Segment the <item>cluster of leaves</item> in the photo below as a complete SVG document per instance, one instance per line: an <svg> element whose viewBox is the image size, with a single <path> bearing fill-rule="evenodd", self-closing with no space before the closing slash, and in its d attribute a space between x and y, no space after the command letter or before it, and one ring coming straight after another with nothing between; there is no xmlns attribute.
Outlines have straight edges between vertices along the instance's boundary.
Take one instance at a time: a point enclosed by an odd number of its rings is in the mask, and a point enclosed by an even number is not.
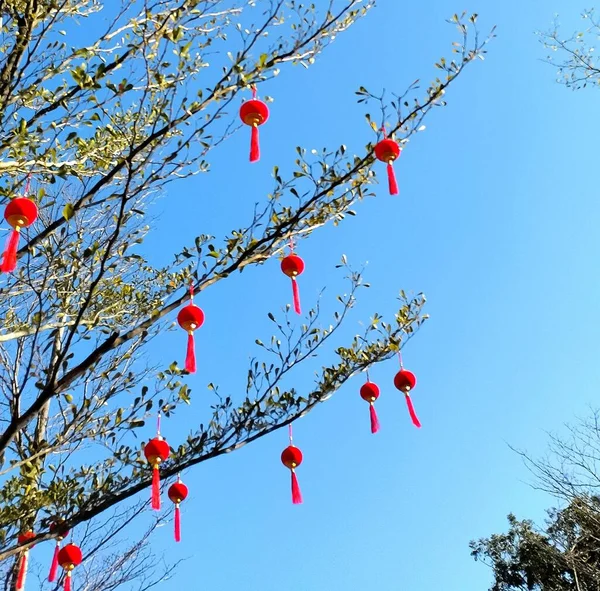
<svg viewBox="0 0 600 591"><path fill-rule="evenodd" d="M518 521L514 515L508 515L509 532L494 535L471 543L472 556L493 568L494 582L489 591L592 591L600 588L600 540L597 535L600 528L600 497L575 497L564 510L548 510L548 521L541 530L528 520Z"/></svg>
<svg viewBox="0 0 600 591"><path fill-rule="evenodd" d="M489 591L590 591L600 588L600 498L597 493L600 482L600 411L593 411L590 416L568 426L566 435L551 434L548 454L543 459L534 459L523 452L519 453L535 477L535 486L558 500L562 508L549 510L546 523L539 527L529 520L520 521L510 514L508 532L494 535L471 543L472 557L492 567L495 582Z"/></svg>
<svg viewBox="0 0 600 591"><path fill-rule="evenodd" d="M566 37L561 32L557 22L551 30L538 33L541 41L545 48L551 52L547 55L546 62L558 68L557 81L574 90L585 88L589 85L596 88L600 83L600 62L595 50L595 43L600 34L600 24L595 9L587 9L581 14L583 29Z"/></svg>

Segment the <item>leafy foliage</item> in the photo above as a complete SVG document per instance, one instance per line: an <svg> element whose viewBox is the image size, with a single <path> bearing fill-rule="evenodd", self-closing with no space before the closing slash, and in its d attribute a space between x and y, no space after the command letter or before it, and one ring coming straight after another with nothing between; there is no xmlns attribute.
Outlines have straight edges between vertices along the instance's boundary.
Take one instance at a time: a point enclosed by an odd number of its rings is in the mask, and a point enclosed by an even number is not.
<svg viewBox="0 0 600 591"><path fill-rule="evenodd" d="M549 510L547 522L541 528L528 520L520 521L510 514L508 533L497 534L471 543L472 556L491 567L494 574L494 584L489 591L591 591L600 588L600 498L597 493L600 482L600 412L594 411L589 416L568 427L566 436L551 434L549 454L541 459L533 459L523 452L518 452L536 477L536 487L552 495L561 502L562 508Z"/></svg>
<svg viewBox="0 0 600 591"><path fill-rule="evenodd" d="M507 533L494 535L471 543L472 555L476 560L481 560L492 568L495 582L489 591L590 591L600 588L600 543L598 536L600 525L600 499L596 497L582 497L573 500L564 510L549 510L549 519L542 530L538 530L530 520L518 521L514 515L508 515L509 529Z"/></svg>
<svg viewBox="0 0 600 591"><path fill-rule="evenodd" d="M235 229L219 238L202 234L192 239L164 268L151 265L139 248L148 234L153 199L165 193L170 183L210 171L209 153L238 130L237 109L248 88L273 78L289 63L308 67L331 42L372 8L371 2L332 0L319 8L294 1L228 2L221 0L123 0L117 3L94 0L12 0L2 3L0 35L0 195L7 199L22 192L26 175L33 175L40 220L25 233L17 273L3 279L0 300L3 315L0 333L0 559L12 566L17 533L32 526L37 534L34 544L52 537L48 524L59 515L72 526L89 527L149 486L150 480L135 432L159 409L168 417L195 400L183 369L174 364L164 368L144 365L143 348L169 324L168 317L185 302L188 282L198 294L234 274L278 256L289 242L303 240L328 222L341 223L359 200L373 195L372 142L358 155L349 155L345 146L310 154L298 146L294 169L286 177L275 167L273 190L248 220L235 221ZM298 392L288 385L288 375L301 363L325 351L365 283L343 260L350 286L331 322L323 322L318 304L300 327L270 313L274 336L265 343L257 339L259 353L248 370L245 396L222 395L218 384L209 384L212 396L209 420L173 446L171 457L162 468L163 477L233 450L291 422L328 398L357 372L391 357L422 324L424 297L400 294L400 310L389 322L376 314L362 335L335 349L335 362L320 368L312 391ZM472 60L483 57L488 39L479 40L475 15L451 18L461 37L453 46L454 59L435 64L441 73L420 96L417 82L390 100L360 87L360 102L375 104L392 124L390 133L405 146L432 108L443 105L445 90ZM113 589L128 578L105 580L106 569L94 577L97 589ZM77 45L82 28L102 33ZM115 531L103 520L105 537L99 549ZM139 572L139 561L127 572Z"/></svg>
<svg viewBox="0 0 600 591"><path fill-rule="evenodd" d="M551 52L547 57L545 61L558 68L557 81L574 90L585 88L589 85L597 87L600 83L600 58L596 55L594 42L600 33L600 24L595 9L589 9L582 12L582 29L566 38L561 32L557 22L550 31L537 33L545 48Z"/></svg>

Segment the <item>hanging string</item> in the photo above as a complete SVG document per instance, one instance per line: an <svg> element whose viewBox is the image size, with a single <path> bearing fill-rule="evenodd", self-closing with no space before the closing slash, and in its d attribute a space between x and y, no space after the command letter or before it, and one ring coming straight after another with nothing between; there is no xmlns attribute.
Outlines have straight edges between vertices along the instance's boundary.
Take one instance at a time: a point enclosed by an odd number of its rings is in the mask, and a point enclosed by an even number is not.
<svg viewBox="0 0 600 591"><path fill-rule="evenodd" d="M366 372L367 382L370 382L369 370L370 369L366 368Z"/></svg>
<svg viewBox="0 0 600 591"><path fill-rule="evenodd" d="M383 124L381 128L381 131L383 135L384 140L387 136L385 124Z"/></svg>
<svg viewBox="0 0 600 591"><path fill-rule="evenodd" d="M24 197L27 197L30 191L30 188L32 175L30 172L27 176L26 181L26 183L24 191Z"/></svg>
<svg viewBox="0 0 600 591"><path fill-rule="evenodd" d="M293 445L293 438L292 425L291 422L288 426L289 440L290 445Z"/></svg>
<svg viewBox="0 0 600 591"><path fill-rule="evenodd" d="M160 410L157 414L157 436L160 436L161 420L161 415Z"/></svg>
<svg viewBox="0 0 600 591"><path fill-rule="evenodd" d="M252 98L255 99L256 99L257 95L257 89L255 84L253 84L252 87Z"/></svg>
<svg viewBox="0 0 600 591"><path fill-rule="evenodd" d="M403 370L403 364L401 350L399 349L398 353L398 357L401 370Z"/></svg>
<svg viewBox="0 0 600 591"><path fill-rule="evenodd" d="M290 237L288 244L288 247L291 253L294 253L295 247L295 242L293 237Z"/></svg>
<svg viewBox="0 0 600 591"><path fill-rule="evenodd" d="M190 301L193 302L194 292L193 280L194 279L190 278L189 290L190 296Z"/></svg>

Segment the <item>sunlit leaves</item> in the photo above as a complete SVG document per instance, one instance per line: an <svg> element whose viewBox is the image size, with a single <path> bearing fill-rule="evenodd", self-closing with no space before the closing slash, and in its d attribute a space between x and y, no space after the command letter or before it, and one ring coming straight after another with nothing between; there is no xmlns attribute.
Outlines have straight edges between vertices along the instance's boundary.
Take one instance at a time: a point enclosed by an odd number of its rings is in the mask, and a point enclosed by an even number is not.
<svg viewBox="0 0 600 591"><path fill-rule="evenodd" d="M297 147L294 161L274 167L271 191L247 219L232 220L229 234L209 236L198 219L198 237L178 237L176 254L167 240L151 262L139 247L157 226L155 202L175 181L210 171L210 151L228 140L239 124L235 109L250 86L274 78L288 63L310 66L327 45L369 10L372 3L353 1L328 9L293 1L259 14L260 22L251 22L245 7L206 14L202 2L141 4L134 1L98 38L84 36L80 48L64 41L68 31L102 3L64 3L65 12L40 2L36 33L45 36L1 104L2 195L11 197L23 189L23 179L31 171L41 213L39 222L27 232L18 274L6 278L0 293L3 313L0 393L6 400L3 428L12 429L11 412L25 413L34 402L34 409L12 435L4 456L5 477L0 488L0 539L9 538L28 521L60 513L74 519L85 518L149 483L149 472L141 451L143 440L153 433L157 410L167 420L190 404L197 418L192 432L169 437L175 453L161 469L168 474L234 449L277 428L330 397L357 372L391 357L423 323L424 297L400 295L400 310L387 320L375 312L361 334L340 343L332 338L357 301L358 291L369 286L342 255L340 266L348 272L349 288L346 294L328 296L337 307L325 322L318 305L307 313L303 324L292 323L289 310L266 314L267 333L254 340L256 354L246 371L238 367L239 389L225 394L214 381L199 395L191 390L188 373L169 355L160 364L146 353L151 339L162 339L174 323L175 312L189 297L190 282L200 293L228 277L278 257L292 241L302 241L326 224L338 224L360 212L359 201L375 195L372 147L383 125L403 145L411 138L432 106L441 104L445 88L485 45L467 36L454 46L459 58L438 61L438 69L447 76L421 91L415 81L403 95L375 94L359 86L358 101L369 104L363 147L354 153L337 139L330 147ZM300 391L292 377L308 367L315 376L314 388ZM175 190L168 193L168 207L178 207ZM454 21L466 35L469 23ZM221 51L229 56L221 62L213 57Z"/></svg>

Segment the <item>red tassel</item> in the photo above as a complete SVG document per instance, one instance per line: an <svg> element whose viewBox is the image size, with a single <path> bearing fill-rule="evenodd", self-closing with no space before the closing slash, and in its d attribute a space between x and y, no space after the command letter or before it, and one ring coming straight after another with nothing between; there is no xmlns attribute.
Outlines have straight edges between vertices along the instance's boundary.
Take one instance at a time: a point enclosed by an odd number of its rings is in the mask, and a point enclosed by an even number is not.
<svg viewBox="0 0 600 591"><path fill-rule="evenodd" d="M152 509L159 511L161 507L160 490L160 475L158 466L155 466L153 470L152 489L152 497L151 499Z"/></svg>
<svg viewBox="0 0 600 591"><path fill-rule="evenodd" d="M176 505L175 509L174 526L174 535L176 543L181 541L181 528L180 513L180 509L179 505Z"/></svg>
<svg viewBox="0 0 600 591"><path fill-rule="evenodd" d="M293 504L301 504L303 501L296 474L294 470L291 470L291 478L292 498Z"/></svg>
<svg viewBox="0 0 600 591"><path fill-rule="evenodd" d="M2 263L0 267L0 272L7 273L14 271L17 265L17 252L20 236L20 232L15 229L11 232L7 245L3 255Z"/></svg>
<svg viewBox="0 0 600 591"><path fill-rule="evenodd" d="M65 577L64 586L64 591L71 591L71 574L69 571Z"/></svg>
<svg viewBox="0 0 600 591"><path fill-rule="evenodd" d="M370 403L370 413L371 429L371 433L376 434L379 430L380 426L377 414L373 403Z"/></svg>
<svg viewBox="0 0 600 591"><path fill-rule="evenodd" d="M260 158L259 135L258 127L256 124L252 126L251 137L250 162L257 162Z"/></svg>
<svg viewBox="0 0 600 591"><path fill-rule="evenodd" d="M405 396L409 412L413 425L418 428L421 428L421 424L417 416L413 405L412 400L409 394L406 394Z"/></svg>
<svg viewBox="0 0 600 591"><path fill-rule="evenodd" d="M58 556L60 548L60 542L57 542L55 549L53 558L49 574L48 581L53 583L56 579L58 566Z"/></svg>
<svg viewBox="0 0 600 591"><path fill-rule="evenodd" d="M292 278L293 295L294 309L296 313L300 315L301 313L300 297L298 284L296 279Z"/></svg>
<svg viewBox="0 0 600 591"><path fill-rule="evenodd" d="M187 352L185 364L185 369L190 373L195 373L197 368L196 367L196 361L195 350L194 337L191 331L188 334Z"/></svg>
<svg viewBox="0 0 600 591"><path fill-rule="evenodd" d="M390 195L398 195L399 191L397 183L393 166L391 162L387 166L388 181L389 187L389 191Z"/></svg>
<svg viewBox="0 0 600 591"><path fill-rule="evenodd" d="M17 580L16 587L17 591L20 591L24 589L27 570L28 558L28 551L25 551L22 556L20 562L19 568L17 576Z"/></svg>

